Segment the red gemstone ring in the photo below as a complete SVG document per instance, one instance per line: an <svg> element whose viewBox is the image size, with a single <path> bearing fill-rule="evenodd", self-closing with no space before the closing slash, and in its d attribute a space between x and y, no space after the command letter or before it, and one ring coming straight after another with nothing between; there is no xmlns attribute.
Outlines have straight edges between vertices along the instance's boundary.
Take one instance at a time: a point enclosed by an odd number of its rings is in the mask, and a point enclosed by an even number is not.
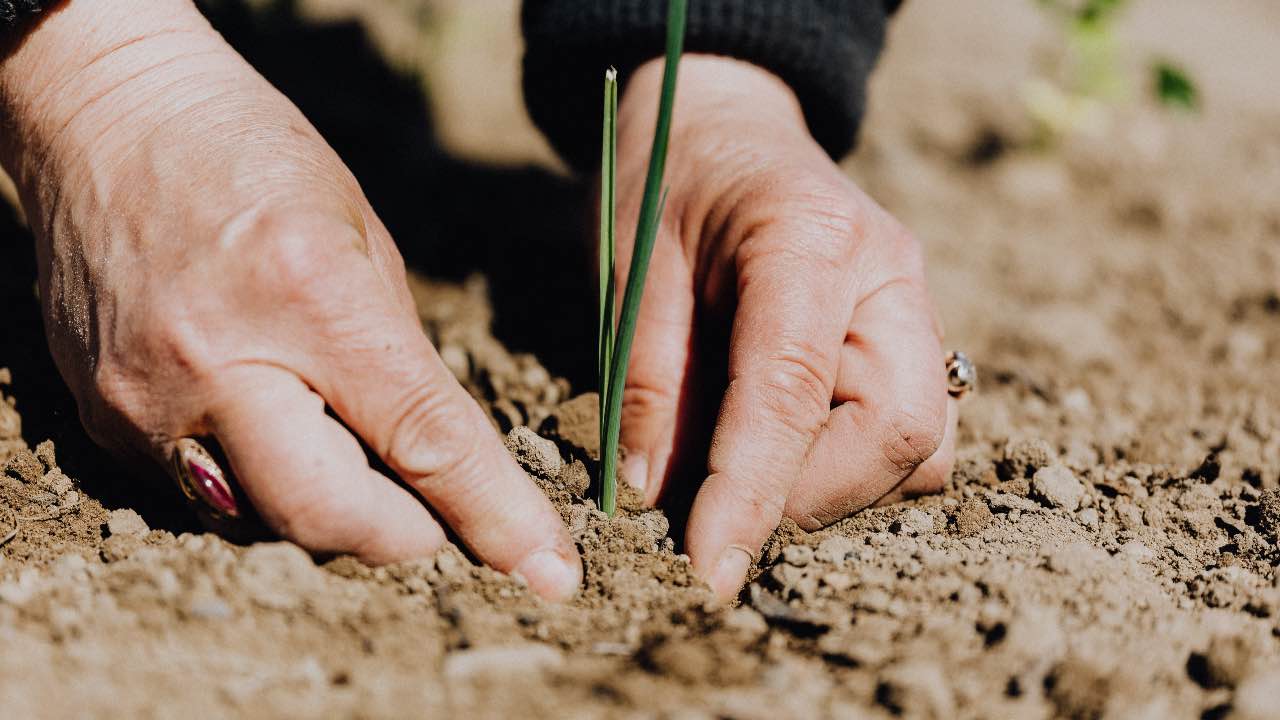
<svg viewBox="0 0 1280 720"><path fill-rule="evenodd" d="M191 438L180 438L174 443L171 455L171 469L182 492L190 501L200 503L218 519L228 518L235 519L240 517L240 511L226 474L212 455L199 441Z"/></svg>

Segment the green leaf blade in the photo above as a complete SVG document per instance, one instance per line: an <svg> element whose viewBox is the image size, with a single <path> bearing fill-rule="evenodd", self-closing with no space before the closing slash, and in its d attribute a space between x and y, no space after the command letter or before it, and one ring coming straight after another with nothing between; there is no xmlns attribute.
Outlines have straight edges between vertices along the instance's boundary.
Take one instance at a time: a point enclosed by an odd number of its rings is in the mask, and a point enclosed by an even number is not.
<svg viewBox="0 0 1280 720"><path fill-rule="evenodd" d="M601 479L600 508L611 517L616 511L617 460L623 389L647 272L667 195L662 188L673 113L679 62L682 54L687 16L687 0L670 0L668 7L666 53L659 108L635 239L610 367L609 391L602 420L604 440L601 449Z"/></svg>
<svg viewBox="0 0 1280 720"><path fill-rule="evenodd" d="M616 295L615 276L616 227L617 90L617 71L611 67L605 75L601 173L600 222L598 255L599 259L599 312L597 360L598 368L599 412L603 419L608 394L615 330L614 322ZM603 446L605 424L601 421L601 442Z"/></svg>

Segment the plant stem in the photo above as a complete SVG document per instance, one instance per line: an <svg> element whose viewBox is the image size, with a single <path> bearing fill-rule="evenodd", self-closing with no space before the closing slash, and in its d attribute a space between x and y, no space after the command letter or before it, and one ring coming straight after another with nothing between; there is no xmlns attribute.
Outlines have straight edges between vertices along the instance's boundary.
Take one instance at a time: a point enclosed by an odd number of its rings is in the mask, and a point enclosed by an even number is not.
<svg viewBox="0 0 1280 720"><path fill-rule="evenodd" d="M616 221L616 163L617 71L611 67L605 74L604 112L604 125L602 145L601 195L600 200L599 271L598 380L599 391L600 447L605 445L605 417L615 336L615 308L616 298L615 275Z"/></svg>
<svg viewBox="0 0 1280 720"><path fill-rule="evenodd" d="M666 53L660 102L634 245L610 368L604 418L604 441L601 448L601 479L600 508L612 517L616 510L617 460L622 396L646 276L667 195L662 188L673 110L679 61L682 53L687 11L687 0L669 0L668 11Z"/></svg>

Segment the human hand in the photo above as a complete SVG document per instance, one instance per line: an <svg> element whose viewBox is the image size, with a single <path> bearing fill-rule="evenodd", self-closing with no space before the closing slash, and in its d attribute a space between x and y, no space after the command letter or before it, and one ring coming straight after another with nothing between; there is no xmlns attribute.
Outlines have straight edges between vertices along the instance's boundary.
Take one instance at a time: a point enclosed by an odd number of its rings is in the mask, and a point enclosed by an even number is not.
<svg viewBox="0 0 1280 720"><path fill-rule="evenodd" d="M709 378L727 387L714 424L705 476L690 511L685 543L694 565L722 600L737 594L753 557L785 514L806 529L817 529L870 504L940 490L954 462L955 406L948 396L939 325L926 291L921 247L898 223L855 186L809 135L798 101L784 82L757 66L723 57L688 55L682 59L666 181L670 188L663 224L654 249L624 396L621 445L626 448L623 475L655 503L688 470L681 467L682 445L694 434ZM657 59L638 69L624 93L619 112L619 227L635 228L663 63ZM632 237L623 235L616 262L621 275L629 265Z"/></svg>
<svg viewBox="0 0 1280 720"><path fill-rule="evenodd" d="M377 563L428 554L445 543L444 531L414 491L488 564L523 576L541 595L565 599L581 580L581 561L550 503L509 457L487 419L441 362L418 323L398 252L349 172L302 115L226 45L187 0L78 0L51 11L0 64L0 111L9 123L0 158L15 177L38 243L41 291L51 348L93 438L102 444L149 454L161 463L182 436L211 436L219 441L240 484L262 518L282 535L314 551L348 552ZM413 491L372 470L357 439L362 439Z"/></svg>

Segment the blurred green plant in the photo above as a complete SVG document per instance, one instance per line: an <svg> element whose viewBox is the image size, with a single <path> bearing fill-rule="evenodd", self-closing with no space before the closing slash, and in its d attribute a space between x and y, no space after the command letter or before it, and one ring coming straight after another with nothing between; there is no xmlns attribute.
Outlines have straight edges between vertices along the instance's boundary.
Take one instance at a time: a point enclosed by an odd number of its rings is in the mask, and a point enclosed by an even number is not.
<svg viewBox="0 0 1280 720"><path fill-rule="evenodd" d="M598 366L599 370L601 458L598 504L601 510L613 517L616 509L618 447L623 390L646 276L666 198L662 185L672 117L679 61L682 53L687 11L687 0L670 0L668 6L665 64L658 113L633 249L620 313L615 327L614 314L616 291L615 281L616 227L617 72L612 69L606 72L602 153L599 254L600 260Z"/></svg>
<svg viewBox="0 0 1280 720"><path fill-rule="evenodd" d="M1189 110L1198 110L1200 101L1196 85L1182 68L1168 61L1158 61L1154 67L1154 94L1164 106Z"/></svg>
<svg viewBox="0 0 1280 720"><path fill-rule="evenodd" d="M1063 41L1063 62L1054 79L1042 76L1028 83L1025 93L1026 108L1037 125L1041 143L1049 143L1058 138L1077 132L1099 134L1108 124L1109 108L1128 94L1129 84L1121 69L1118 21L1130 0L1034 0L1059 26ZM1166 59L1150 62L1153 96L1162 106L1190 110L1199 109L1199 95L1195 84L1186 72Z"/></svg>

